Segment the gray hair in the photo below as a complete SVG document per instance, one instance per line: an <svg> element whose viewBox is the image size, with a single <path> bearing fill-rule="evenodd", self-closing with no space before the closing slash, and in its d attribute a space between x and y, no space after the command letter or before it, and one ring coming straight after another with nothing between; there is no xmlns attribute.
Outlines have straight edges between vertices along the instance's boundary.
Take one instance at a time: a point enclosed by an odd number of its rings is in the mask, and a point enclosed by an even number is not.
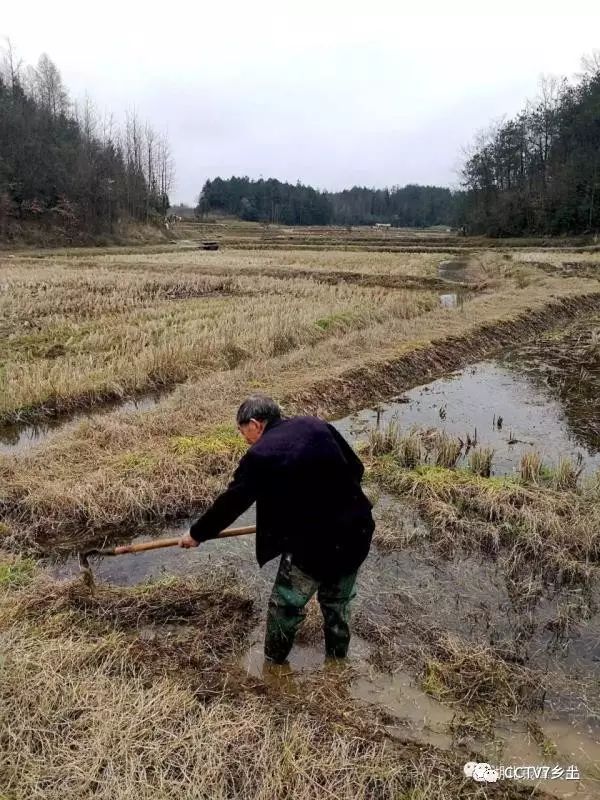
<svg viewBox="0 0 600 800"><path fill-rule="evenodd" d="M281 409L275 400L265 395L255 394L246 398L240 406L237 412L236 421L238 425L243 425L249 423L251 419L268 422L281 418L282 414Z"/></svg>

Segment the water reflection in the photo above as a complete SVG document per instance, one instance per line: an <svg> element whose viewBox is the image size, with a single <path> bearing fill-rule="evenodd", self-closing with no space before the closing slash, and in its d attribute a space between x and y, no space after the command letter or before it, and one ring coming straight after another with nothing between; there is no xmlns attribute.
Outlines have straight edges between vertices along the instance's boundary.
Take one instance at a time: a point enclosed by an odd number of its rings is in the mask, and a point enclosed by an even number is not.
<svg viewBox="0 0 600 800"><path fill-rule="evenodd" d="M4 426L0 426L0 453L18 455L51 439L58 434L73 429L82 422L94 419L115 411L124 413L148 410L157 406L161 400L162 394L154 393L136 399L132 399L104 404L102 407L79 412L74 414L49 417L45 420L36 424L20 423Z"/></svg>
<svg viewBox="0 0 600 800"><path fill-rule="evenodd" d="M500 362L486 361L473 365L462 371L408 391L393 402L380 405L377 409L367 409L337 422L340 430L351 438L361 438L361 432L376 424L383 425L395 420L407 431L414 427L441 429L465 441L469 439L494 449L493 474L510 474L517 469L523 454L535 448L547 462L556 464L561 457L583 458L585 471L590 472L600 467L600 444L593 430L598 421L592 408L590 419L580 418L579 432L575 434L568 422L563 406L546 387L538 386L526 376Z"/></svg>

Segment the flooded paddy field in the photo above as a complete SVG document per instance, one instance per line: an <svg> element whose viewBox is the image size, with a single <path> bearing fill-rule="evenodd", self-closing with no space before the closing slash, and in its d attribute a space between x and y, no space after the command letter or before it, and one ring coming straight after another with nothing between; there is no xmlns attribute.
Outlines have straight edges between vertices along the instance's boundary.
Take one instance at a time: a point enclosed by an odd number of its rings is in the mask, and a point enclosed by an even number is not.
<svg viewBox="0 0 600 800"><path fill-rule="evenodd" d="M458 463L465 464L472 448L478 445L494 448L492 474L499 475L509 474L516 471L523 455L533 450L539 453L545 462L556 464L563 457L568 457L581 464L584 471L593 472L600 467L600 438L597 427L600 411L598 396L576 408L564 404L556 392L536 378L541 372L541 364L537 362L535 371L521 369L518 354L512 354L505 359L478 363L452 375L406 392L396 401L359 412L341 423L343 432L351 436L369 428L375 422L383 426L393 421L406 430L413 428L440 429L459 438L464 445Z"/></svg>
<svg viewBox="0 0 600 800"><path fill-rule="evenodd" d="M0 464L0 642L0 723L8 735L0 775L10 775L10 800L43 783L45 796L73 798L102 790L108 798L127 785L135 796L157 796L157 785L176 796L190 780L200 796L282 796L281 775L294 797L315 786L329 796L376 798L543 797L593 798L600 795L600 735L599 500L595 480L600 463L597 281L587 276L561 276L502 253L455 252L451 244L445 252L412 253L285 251L114 253L12 262L1 300L10 311L12 344L1 353L12 379L5 419L68 409L53 428L4 427ZM179 534L227 481L243 449L230 419L241 396L256 390L273 393L290 413L318 412L330 418L361 452L378 522L373 548L360 574L350 659L344 666L325 664L319 608L312 601L287 670L263 669L264 613L277 564L256 568L253 535L211 542L189 552L175 548L91 561L94 585L80 573L76 552L89 546ZM502 764L578 765L580 781L502 782L484 789L464 776L462 765L471 760ZM38 303L45 309L42 327L28 331L27 311ZM17 790L15 741L19 743L22 793ZM332 399L320 389L329 380L342 390ZM161 384L170 388L164 395L142 394ZM253 522L253 508L237 524ZM174 768L165 773L165 752Z"/></svg>

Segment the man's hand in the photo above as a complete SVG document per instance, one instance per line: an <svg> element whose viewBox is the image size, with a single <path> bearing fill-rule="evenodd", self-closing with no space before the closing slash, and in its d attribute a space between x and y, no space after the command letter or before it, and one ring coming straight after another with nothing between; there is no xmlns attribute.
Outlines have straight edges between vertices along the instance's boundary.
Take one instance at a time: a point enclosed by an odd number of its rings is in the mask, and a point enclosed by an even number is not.
<svg viewBox="0 0 600 800"><path fill-rule="evenodd" d="M179 542L179 546L183 548L190 548L197 547L200 543L192 537L189 532L181 537Z"/></svg>

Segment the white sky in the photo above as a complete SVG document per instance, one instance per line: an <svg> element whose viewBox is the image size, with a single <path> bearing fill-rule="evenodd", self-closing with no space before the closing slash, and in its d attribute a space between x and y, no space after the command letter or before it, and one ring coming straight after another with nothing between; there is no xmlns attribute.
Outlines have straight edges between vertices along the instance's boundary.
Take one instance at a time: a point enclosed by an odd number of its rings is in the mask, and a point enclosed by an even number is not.
<svg viewBox="0 0 600 800"><path fill-rule="evenodd" d="M176 163L177 178L171 201L194 201L206 178L236 174L303 182L333 190L359 184L382 186L414 182L456 185L462 147L471 141L475 132L503 114L514 114L536 90L541 73L571 76L579 70L581 56L600 46L600 3L577 0L568 3L551 0L508 0L495 4L499 13L482 13L482 0L429 0L427 14L409 13L418 3L353 0L225 2L195 0L85 3L68 0L32 0L17 4L1 0L0 37L10 37L20 57L33 65L44 50L57 64L73 98L88 92L100 110L110 109L119 116L132 106L155 127L167 131Z"/></svg>

